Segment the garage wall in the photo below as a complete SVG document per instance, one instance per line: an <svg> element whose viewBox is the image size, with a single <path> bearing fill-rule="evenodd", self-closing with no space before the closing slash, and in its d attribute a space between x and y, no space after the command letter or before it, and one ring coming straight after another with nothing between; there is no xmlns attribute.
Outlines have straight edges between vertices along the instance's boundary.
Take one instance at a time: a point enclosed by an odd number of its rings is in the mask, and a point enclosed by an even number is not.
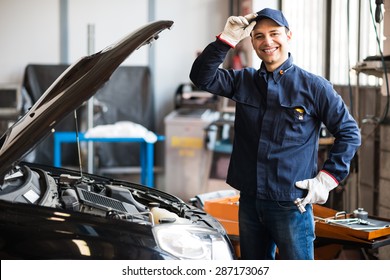
<svg viewBox="0 0 390 280"><path fill-rule="evenodd" d="M61 47L66 49L68 60L63 63L71 63L88 54L88 25L93 25L95 29L94 39L96 52L107 46L115 42L132 31L148 22L148 0L135 1L123 0L81 0L65 0L68 6L66 13L66 27L68 43L65 47L60 45L61 28L60 23L60 15L64 12L60 7L60 0L29 0L28 6L24 0L0 0L0 36L1 40L0 51L0 57L2 64L0 71L0 83L21 83L24 69L27 64L35 63L44 64L56 64L60 62ZM123 64L127 65L148 65L148 48L142 48Z"/></svg>
<svg viewBox="0 0 390 280"><path fill-rule="evenodd" d="M68 0L68 56L70 62L76 61L82 56L88 54L88 26L94 26L94 52L98 51L115 42L142 26L148 22L148 0L135 1L123 0ZM141 48L123 63L123 65L142 65L144 66L148 64L148 48Z"/></svg>
<svg viewBox="0 0 390 280"><path fill-rule="evenodd" d="M28 3L23 0L0 0L0 36L1 40L0 49L0 59L1 63L0 72L0 83L21 83L24 69L27 63L41 63L46 64L55 63L59 63L59 30L58 26L59 22L59 1L47 0L29 0Z"/></svg>

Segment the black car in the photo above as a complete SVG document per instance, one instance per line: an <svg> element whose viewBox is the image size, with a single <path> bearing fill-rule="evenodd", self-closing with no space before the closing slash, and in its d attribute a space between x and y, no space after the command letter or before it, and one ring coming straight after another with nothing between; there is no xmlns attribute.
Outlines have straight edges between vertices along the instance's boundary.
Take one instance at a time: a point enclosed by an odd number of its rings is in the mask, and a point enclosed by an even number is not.
<svg viewBox="0 0 390 280"><path fill-rule="evenodd" d="M135 260L148 259L234 259L233 249L224 229L218 221L203 211L170 194L138 184L85 173L80 171L30 163L23 160L45 136L50 135L58 122L75 110L93 95L110 77L115 70L134 50L157 39L160 32L171 27L173 21L156 21L137 30L119 42L95 54L83 58L69 67L15 124L6 131L0 140L0 259L131 259Z"/></svg>

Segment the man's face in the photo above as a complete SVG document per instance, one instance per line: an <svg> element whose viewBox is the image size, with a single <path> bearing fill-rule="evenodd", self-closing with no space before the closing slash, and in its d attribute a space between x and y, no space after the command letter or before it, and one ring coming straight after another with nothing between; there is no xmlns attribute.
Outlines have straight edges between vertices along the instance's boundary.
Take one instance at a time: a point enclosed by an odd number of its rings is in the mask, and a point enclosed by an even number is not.
<svg viewBox="0 0 390 280"><path fill-rule="evenodd" d="M251 39L253 47L256 53L261 60L265 63L267 70L271 72L278 68L282 63L288 59L288 44L291 38L291 31L286 32L286 27L280 26L271 19L261 19L255 26L251 34Z"/></svg>

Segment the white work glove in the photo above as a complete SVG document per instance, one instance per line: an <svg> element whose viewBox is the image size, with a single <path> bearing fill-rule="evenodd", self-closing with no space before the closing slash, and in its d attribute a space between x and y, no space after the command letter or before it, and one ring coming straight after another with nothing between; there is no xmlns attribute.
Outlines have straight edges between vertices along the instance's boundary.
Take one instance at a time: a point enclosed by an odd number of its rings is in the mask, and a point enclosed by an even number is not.
<svg viewBox="0 0 390 280"><path fill-rule="evenodd" d="M218 37L221 40L229 45L233 48L243 39L249 36L253 28L256 23L256 21L249 22L257 17L257 13L254 13L243 16L232 16L228 18L223 31Z"/></svg>
<svg viewBox="0 0 390 280"><path fill-rule="evenodd" d="M338 183L336 179L324 171L320 171L315 178L305 180L296 182L295 184L298 188L308 190L308 195L301 201L303 208L308 204L312 204L316 203L319 204L323 204L327 201L330 191L338 186Z"/></svg>

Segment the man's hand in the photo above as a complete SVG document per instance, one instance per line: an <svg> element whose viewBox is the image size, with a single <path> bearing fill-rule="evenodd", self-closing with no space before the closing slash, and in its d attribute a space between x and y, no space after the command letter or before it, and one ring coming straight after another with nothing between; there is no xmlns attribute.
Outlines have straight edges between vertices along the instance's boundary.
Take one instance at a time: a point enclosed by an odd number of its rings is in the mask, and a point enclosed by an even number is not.
<svg viewBox="0 0 390 280"><path fill-rule="evenodd" d="M229 17L227 21L223 31L218 37L221 40L229 45L233 48L243 39L249 36L253 28L256 23L256 21L249 22L257 17L257 13L253 13L245 16L233 16Z"/></svg>
<svg viewBox="0 0 390 280"><path fill-rule="evenodd" d="M321 170L315 178L296 182L295 185L299 188L308 190L307 196L303 199L301 203L302 203L303 207L307 204L315 204L313 203L323 204L327 201L330 191L338 186L337 180L326 172Z"/></svg>

